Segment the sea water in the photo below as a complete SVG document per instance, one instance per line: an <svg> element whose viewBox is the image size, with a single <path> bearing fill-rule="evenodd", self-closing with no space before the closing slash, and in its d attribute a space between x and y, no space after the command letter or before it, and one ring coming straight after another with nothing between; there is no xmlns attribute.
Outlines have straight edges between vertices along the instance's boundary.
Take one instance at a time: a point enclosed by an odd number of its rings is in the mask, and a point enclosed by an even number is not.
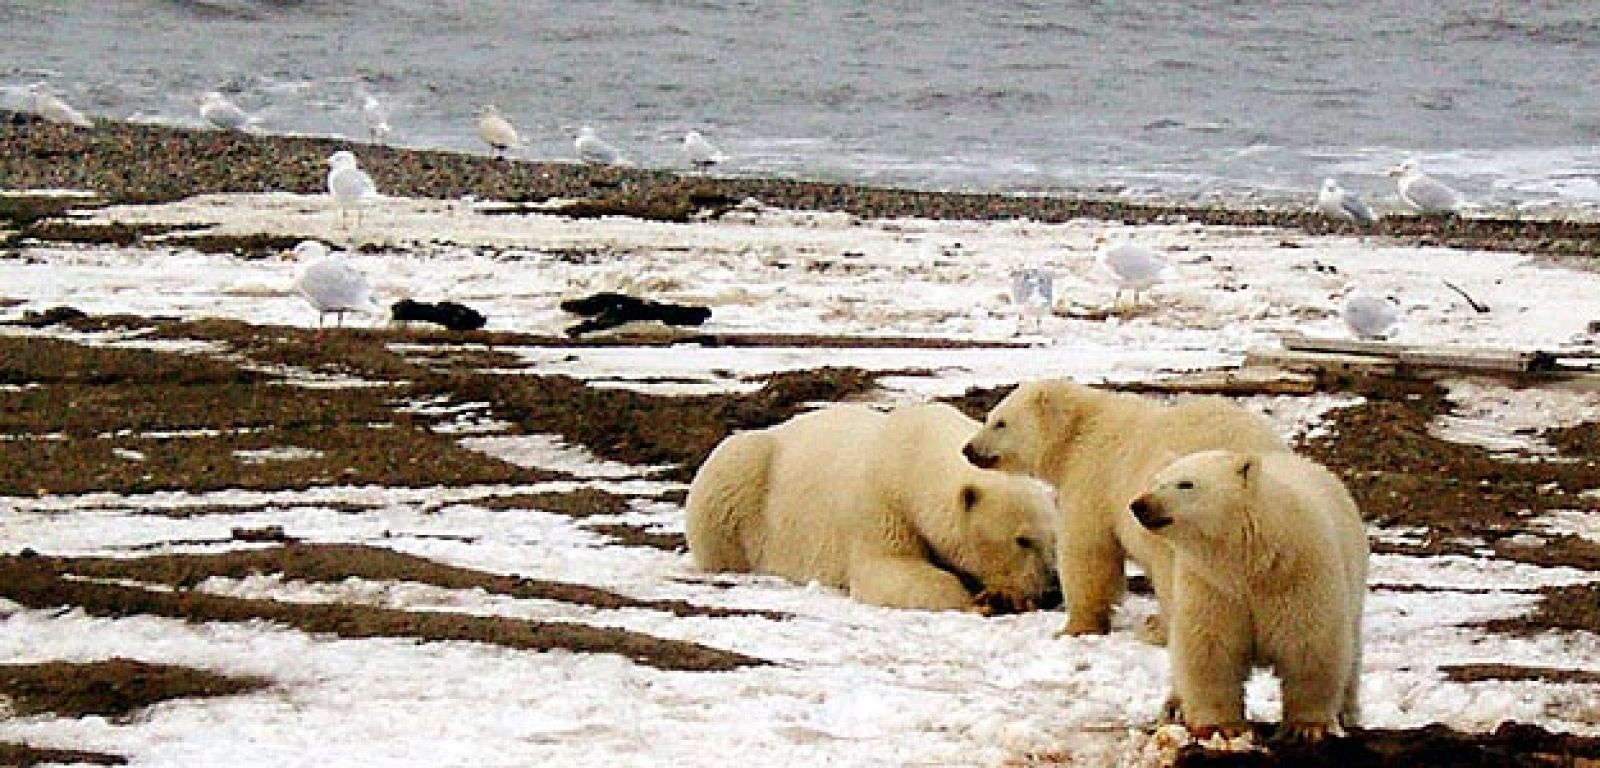
<svg viewBox="0 0 1600 768"><path fill-rule="evenodd" d="M643 167L684 167L679 143L686 129L700 129L732 157L718 172L1028 194L1078 193L1188 202L1302 204L1328 175L1381 208L1395 203L1387 168L1409 155L1486 208L1600 207L1600 2L1441 2L1150 0L1135 2L626 0L543 1L537 0L94 0L6 0L0 4L0 84L14 89L41 80L94 116L197 125L196 98L218 88L259 116L262 131L338 135L365 140L360 97L373 94L389 109L393 143L487 153L475 134L473 113L492 102L524 133L523 158L573 159L572 138L585 122Z"/></svg>

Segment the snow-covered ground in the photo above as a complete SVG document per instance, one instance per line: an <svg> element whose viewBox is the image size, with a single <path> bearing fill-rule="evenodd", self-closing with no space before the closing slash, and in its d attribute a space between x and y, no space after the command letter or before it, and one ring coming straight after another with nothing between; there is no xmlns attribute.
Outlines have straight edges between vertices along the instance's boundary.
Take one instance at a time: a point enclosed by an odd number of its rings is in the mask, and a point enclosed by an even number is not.
<svg viewBox="0 0 1600 768"><path fill-rule="evenodd" d="M129 755L136 765L750 765L776 757L794 765L988 765L1040 755L1097 766L1135 760L1168 686L1165 655L1129 631L1153 604L1132 598L1108 637L1058 638L1059 611L993 618L867 608L833 590L757 576L705 576L684 555L616 545L563 515L533 511L512 516L479 505L489 495L591 486L646 498L681 487L542 436L497 435L498 426L469 404L460 417L464 444L516 463L570 471L575 480L520 487L354 488L0 499L0 550L123 555L133 546L227 538L232 528L273 525L312 542L369 542L464 567L590 584L641 597L793 612L795 619L677 617L644 609L610 610L402 583L307 584L274 578L210 579L198 588L221 594L583 622L701 643L778 662L775 666L720 673L664 672L609 655L528 652L464 643L336 639L263 624L195 625L159 618L103 619L0 603L0 663L129 657L273 679L262 694L162 703L130 722L44 717L0 719L0 739ZM1396 246L1376 239L1316 238L1274 230L1074 223L887 221L750 208L716 223L678 224L483 214L469 205L386 199L350 234L322 198L274 195L199 198L174 205L104 209L92 215L128 223L215 223L218 233L276 233L386 246L350 257L376 284L382 304L402 296L463 301L490 316L490 329L555 333L574 319L555 308L558 299L608 289L715 307L706 331L926 337L1025 344L973 349L506 348L531 371L579 376L594 385L670 392L747 389L750 374L839 364L893 372L879 398L902 402L1043 376L1128 381L1232 364L1285 331L1344 338L1339 302L1355 286L1395 296L1403 306L1400 341L1591 351L1600 275L1547 266L1525 256ZM1600 735L1598 686L1515 682L1450 683L1440 666L1481 662L1600 671L1600 637L1579 632L1510 637L1463 626L1527 611L1535 587L1595 580L1595 573L1476 559L1375 556L1373 583L1436 587L1444 591L1375 590L1368 601L1364 704L1368 726L1401 727L1437 722L1478 731L1509 719ZM315 324L315 313L288 289L294 265L157 247L39 246L6 265L0 298L21 300L4 315L66 303L91 313L237 317L258 324ZM1438 435L1528 452L1521 427L1600 420L1600 394L1522 390L1475 383L1452 387L1463 409ZM1104 318L1115 284L1093 261L1097 238L1122 234L1165 253L1175 266L1140 307ZM1010 273L1027 266L1052 272L1061 314L1034 313L1009 301ZM1250 399L1288 434L1312 430L1334 397ZM623 521L681 531L683 510L670 502L636 499ZM1259 675L1249 686L1252 715L1275 718L1276 683ZM1592 514L1554 514L1547 527L1597 539ZM151 515L152 509L254 506L245 514ZM1494 310L1476 314L1442 280L1448 279ZM292 445L258 460L295 461Z"/></svg>

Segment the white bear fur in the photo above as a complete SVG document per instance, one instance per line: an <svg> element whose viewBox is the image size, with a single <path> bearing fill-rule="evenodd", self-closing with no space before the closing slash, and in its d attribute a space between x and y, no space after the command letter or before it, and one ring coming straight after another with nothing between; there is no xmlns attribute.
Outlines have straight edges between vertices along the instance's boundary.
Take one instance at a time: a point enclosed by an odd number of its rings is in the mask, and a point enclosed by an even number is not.
<svg viewBox="0 0 1600 768"><path fill-rule="evenodd" d="M696 474L686 501L688 545L696 563L702 569L773 573L801 583L812 581L847 589L853 598L869 604L906 608L982 610L987 604L1027 608L1054 590L1053 547L1055 508L1049 487L1035 481L973 467L961 457L961 447L979 424L946 405L911 405L886 414L862 405L840 405L805 414L771 428L732 435L716 448ZM963 576L982 585L977 595L963 583Z"/></svg>
<svg viewBox="0 0 1600 768"><path fill-rule="evenodd" d="M1204 449L1287 450L1268 421L1222 397L1189 397L1169 403L1149 397L1094 388L1063 379L1023 382L990 411L983 427L967 444L965 453L974 464L1033 476L1055 486L1061 511L1057 564L1069 613L1063 634L1102 634L1109 631L1112 611L1125 591L1125 559L1131 557L1145 571L1162 606L1169 601L1170 550L1166 543L1138 526L1127 513L1128 503L1146 488L1150 476L1177 457ZM1161 642L1165 633L1159 616L1150 625L1151 641Z"/></svg>
<svg viewBox="0 0 1600 768"><path fill-rule="evenodd" d="M1279 737L1316 741L1337 725L1352 726L1358 722L1363 610L1368 566L1368 541L1357 505L1342 482L1323 466L1293 454L1207 451L1180 458L1153 477L1149 490L1132 503L1130 516L1173 545L1174 555L1169 650L1174 682L1174 702L1191 730L1242 729L1245 725L1243 686L1253 666L1270 666L1282 681L1283 723Z"/></svg>

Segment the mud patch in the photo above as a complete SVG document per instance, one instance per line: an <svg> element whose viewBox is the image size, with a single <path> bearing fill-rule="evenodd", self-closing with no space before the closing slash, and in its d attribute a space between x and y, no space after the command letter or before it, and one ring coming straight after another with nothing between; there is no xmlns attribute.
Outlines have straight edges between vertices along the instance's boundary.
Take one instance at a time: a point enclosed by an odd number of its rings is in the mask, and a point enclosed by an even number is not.
<svg viewBox="0 0 1600 768"><path fill-rule="evenodd" d="M1487 621L1483 626L1494 631L1525 635L1537 633L1552 629L1600 633L1600 583L1592 583L1557 587L1544 587L1539 590L1541 598L1533 612L1525 616Z"/></svg>
<svg viewBox="0 0 1600 768"><path fill-rule="evenodd" d="M352 577L375 581L404 581L422 583L453 590L477 590L522 599L543 599L584 605L600 609L642 609L662 611L678 616L727 617L752 616L781 621L789 616L781 612L704 607L677 600L641 600L591 586L489 573L445 564L383 548L352 544L291 544L287 546L212 554L158 555L139 558L58 558L37 556L17 558L36 569L94 579L132 581L187 590L212 577L242 578L255 574L280 574L287 579L336 584Z"/></svg>
<svg viewBox="0 0 1600 768"><path fill-rule="evenodd" d="M20 665L16 664L0 665L0 694L8 700L11 714L24 717L46 714L72 718L94 715L122 719L147 706L172 699L228 696L251 693L268 688L269 680L256 677L231 677L185 667L149 663L123 658L113 658L104 661L88 663L56 662Z"/></svg>
<svg viewBox="0 0 1600 768"><path fill-rule="evenodd" d="M533 509L560 514L579 519L601 515L620 515L630 511L629 497L595 488L583 487L565 492L544 492L505 496L497 496L473 502L475 506L493 509Z"/></svg>
<svg viewBox="0 0 1600 768"><path fill-rule="evenodd" d="M620 524L584 524L584 528L609 537L613 542L625 546L635 546L652 548L673 553L687 552L687 542L684 534L673 532L655 531L643 526Z"/></svg>
<svg viewBox="0 0 1600 768"><path fill-rule="evenodd" d="M309 633L334 635L346 638L408 637L426 641L467 641L531 651L567 650L582 653L612 653L654 668L679 671L724 671L770 663L760 659L692 643L664 639L637 632L574 623L533 621L345 605L291 604L269 600L243 599L180 591L166 591L84 581L67 577L51 559L35 557L0 557L0 595L31 608L74 607L96 617L160 616L194 622L271 622Z"/></svg>
<svg viewBox="0 0 1600 768"><path fill-rule="evenodd" d="M1465 664L1461 665L1447 665L1439 667L1448 680L1455 682L1506 681L1537 681L1566 684L1600 685L1600 672L1557 668L1520 666L1500 664Z"/></svg>
<svg viewBox="0 0 1600 768"><path fill-rule="evenodd" d="M1600 739L1551 733L1537 726L1507 722L1490 734L1465 734L1441 725L1406 730L1356 729L1349 737L1331 738L1314 747L1285 746L1268 752L1240 753L1210 752L1193 745L1180 751L1176 765L1182 768L1428 768L1575 768L1595 765L1595 759L1600 757ZM1257 726L1258 736L1270 736L1273 729L1269 726Z"/></svg>
<svg viewBox="0 0 1600 768"><path fill-rule="evenodd" d="M66 764L113 765L124 765L128 762L127 758L121 756L95 752L38 748L16 743L0 742L0 765L17 768L32 768L32 766Z"/></svg>

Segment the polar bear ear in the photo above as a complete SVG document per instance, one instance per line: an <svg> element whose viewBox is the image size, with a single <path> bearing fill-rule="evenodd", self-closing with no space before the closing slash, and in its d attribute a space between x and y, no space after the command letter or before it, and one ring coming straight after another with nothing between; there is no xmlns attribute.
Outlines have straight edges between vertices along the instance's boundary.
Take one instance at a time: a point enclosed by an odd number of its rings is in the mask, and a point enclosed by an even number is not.
<svg viewBox="0 0 1600 768"><path fill-rule="evenodd" d="M978 487L970 484L966 484L960 489L958 497L961 509L965 512L969 512L976 507L981 497Z"/></svg>
<svg viewBox="0 0 1600 768"><path fill-rule="evenodd" d="M1236 464L1235 469L1243 484L1248 485L1259 471L1259 461L1257 456L1246 454L1236 458Z"/></svg>

